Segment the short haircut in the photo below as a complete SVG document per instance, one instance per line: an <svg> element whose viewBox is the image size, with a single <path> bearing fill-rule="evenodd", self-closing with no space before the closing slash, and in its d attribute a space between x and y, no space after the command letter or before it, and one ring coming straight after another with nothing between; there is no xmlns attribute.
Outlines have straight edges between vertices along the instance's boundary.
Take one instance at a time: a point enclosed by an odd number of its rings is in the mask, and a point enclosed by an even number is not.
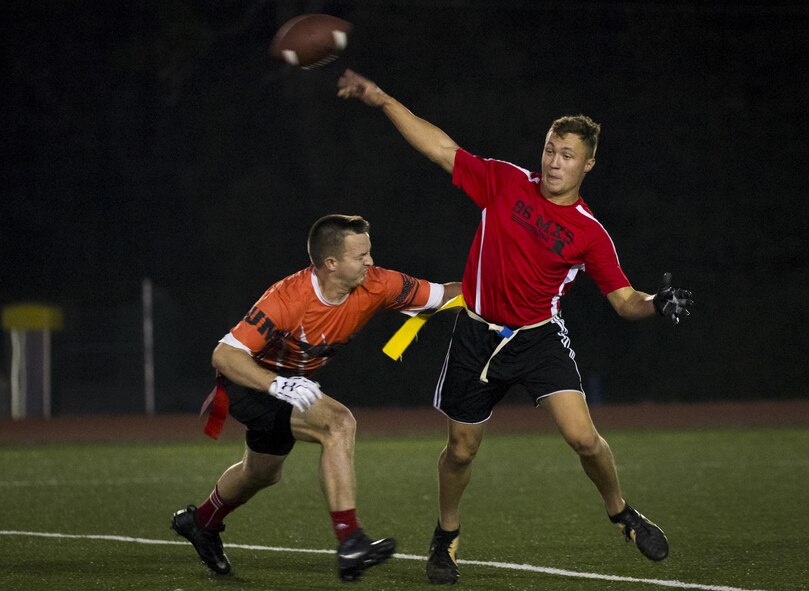
<svg viewBox="0 0 809 591"><path fill-rule="evenodd" d="M328 257L340 258L344 251L344 240L346 235L368 233L370 228L369 222L359 216L352 216L337 214L332 214L323 217L316 221L311 228L308 237L307 246L311 262L316 267L321 267Z"/></svg>
<svg viewBox="0 0 809 591"><path fill-rule="evenodd" d="M589 147L589 157L594 158L597 149L601 130L601 125L595 122L589 117L584 114L563 116L557 119L551 125L550 132L561 137L571 133L577 135Z"/></svg>

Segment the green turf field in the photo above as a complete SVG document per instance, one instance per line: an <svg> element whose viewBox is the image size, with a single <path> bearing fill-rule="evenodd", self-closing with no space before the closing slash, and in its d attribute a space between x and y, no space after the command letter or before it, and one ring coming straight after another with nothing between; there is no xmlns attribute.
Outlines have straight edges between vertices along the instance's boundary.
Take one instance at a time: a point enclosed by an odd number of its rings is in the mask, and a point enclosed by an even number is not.
<svg viewBox="0 0 809 591"><path fill-rule="evenodd" d="M462 564L461 588L485 590L512 589L573 590L702 589L719 591L737 589L796 590L809 588L806 553L809 548L809 431L798 429L726 430L711 431L605 432L617 458L627 499L664 528L671 543L671 556L662 563L650 563L608 523L594 489L579 468L578 461L557 435L490 435L483 444L465 500L460 558L473 563ZM283 481L230 516L223 540L235 570L231 577L216 577L198 562L190 545L180 543L168 526L173 510L203 500L221 471L240 456L241 444L201 439L193 444L61 445L0 448L0 493L4 499L0 533L0 589L35 591L105 589L194 590L344 589L336 576L333 535L319 489L317 469L319 447L299 443L287 462ZM443 441L439 436L360 439L357 450L360 519L371 536L396 536L401 556L367 572L356 588L409 591L428 588L422 565L436 516L435 460ZM59 537L34 536L31 532L63 534Z"/></svg>

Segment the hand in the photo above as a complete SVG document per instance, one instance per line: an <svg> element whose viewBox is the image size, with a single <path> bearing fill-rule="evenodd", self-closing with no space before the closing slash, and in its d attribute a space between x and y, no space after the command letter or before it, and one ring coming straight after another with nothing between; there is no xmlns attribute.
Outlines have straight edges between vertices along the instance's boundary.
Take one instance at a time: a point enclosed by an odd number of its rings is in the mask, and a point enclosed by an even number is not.
<svg viewBox="0 0 809 591"><path fill-rule="evenodd" d="M659 315L671 319L674 324L678 324L680 320L680 316L686 317L690 315L688 308L693 305L692 294L688 290L671 287L671 273L664 273L662 286L653 298L653 304L656 311Z"/></svg>
<svg viewBox="0 0 809 591"><path fill-rule="evenodd" d="M323 396L318 383L301 376L284 377L279 375L275 379L269 386L269 394L292 405L301 412L305 412L311 405Z"/></svg>
<svg viewBox="0 0 809 591"><path fill-rule="evenodd" d="M338 81L338 97L346 99L353 98L358 98L368 105L376 107L380 107L385 103L387 96L375 83L347 68Z"/></svg>

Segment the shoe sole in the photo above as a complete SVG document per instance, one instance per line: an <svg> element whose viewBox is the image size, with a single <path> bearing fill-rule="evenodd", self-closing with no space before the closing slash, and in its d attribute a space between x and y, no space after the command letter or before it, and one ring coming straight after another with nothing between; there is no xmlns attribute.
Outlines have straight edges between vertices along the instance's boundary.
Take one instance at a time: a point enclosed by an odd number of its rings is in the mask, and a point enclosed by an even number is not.
<svg viewBox="0 0 809 591"><path fill-rule="evenodd" d="M428 576L428 580L431 584L436 585L453 585L458 582L458 578L436 578Z"/></svg>
<svg viewBox="0 0 809 591"><path fill-rule="evenodd" d="M430 572L430 568L428 564L426 573L429 583L436 585L450 585L455 584L459 581L460 572L434 571Z"/></svg>

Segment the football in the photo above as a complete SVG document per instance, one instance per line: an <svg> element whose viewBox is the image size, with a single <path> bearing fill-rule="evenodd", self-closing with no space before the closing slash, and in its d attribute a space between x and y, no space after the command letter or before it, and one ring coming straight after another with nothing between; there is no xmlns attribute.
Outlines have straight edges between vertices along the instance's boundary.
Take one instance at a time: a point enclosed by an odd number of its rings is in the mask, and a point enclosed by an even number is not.
<svg viewBox="0 0 809 591"><path fill-rule="evenodd" d="M351 23L334 16L323 14L304 14L285 23L277 32L270 47L270 53L273 58L304 69L309 69L321 66L334 61L347 46L348 36L352 28Z"/></svg>

